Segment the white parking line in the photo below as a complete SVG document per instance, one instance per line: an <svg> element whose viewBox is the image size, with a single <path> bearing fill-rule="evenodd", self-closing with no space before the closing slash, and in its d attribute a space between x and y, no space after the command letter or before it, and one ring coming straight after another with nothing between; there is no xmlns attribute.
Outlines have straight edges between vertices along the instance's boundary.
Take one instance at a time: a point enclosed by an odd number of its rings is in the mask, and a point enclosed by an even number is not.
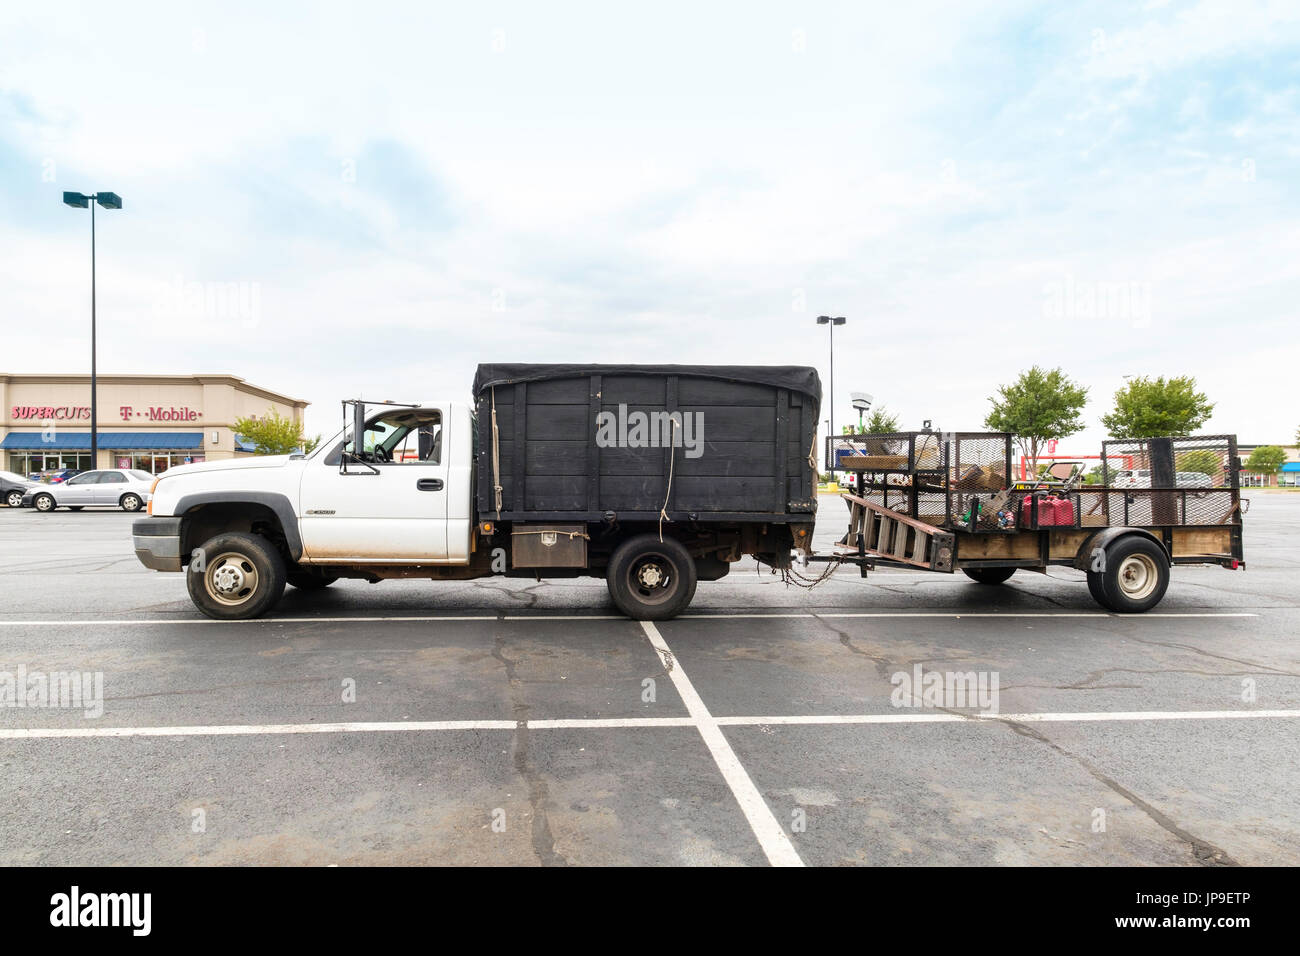
<svg viewBox="0 0 1300 956"><path fill-rule="evenodd" d="M251 736L311 734L455 731L489 731L567 729L605 729L699 727L699 711L691 717L552 718L521 721L500 719L421 721L390 721L244 725L200 725L121 727L0 728L0 740L155 737ZM914 724L1009 721L1024 723L1047 722L1080 722L1265 719L1300 718L1300 710L1100 712L1056 713L962 714L934 710L922 712L832 715L771 715L707 717L716 726L853 725ZM674 658L671 673L684 677Z"/></svg>
<svg viewBox="0 0 1300 956"><path fill-rule="evenodd" d="M484 615L436 616L343 616L321 617L270 617L247 620L221 621L203 617L172 619L79 619L54 620L0 620L0 627L72 626L243 625L381 623L421 623L487 621L632 621L621 615L504 615L488 614ZM703 613L681 615L677 620L740 619L885 618L1105 618L1141 620L1200 618L1254 618L1259 614L1247 612L1225 612L1151 613L1136 615L1124 615L1101 611L1095 612L808 612L769 612Z"/></svg>
<svg viewBox="0 0 1300 956"><path fill-rule="evenodd" d="M641 625L649 641L661 658L664 667L752 829L770 863L775 866L802 866L803 862L786 833L770 809L695 689L654 624L644 620Z"/></svg>
<svg viewBox="0 0 1300 956"><path fill-rule="evenodd" d="M848 715L739 716L714 718L717 724L727 726L865 724L921 724L977 721L1044 722L1080 722L1257 719L1300 718L1300 710L1259 710L1255 711L1181 711L1042 713L979 713L961 714L938 711Z"/></svg>
<svg viewBox="0 0 1300 956"><path fill-rule="evenodd" d="M965 618L1108 618L1142 620L1169 618L1251 618L1259 615L1247 612L1233 613L1201 612L1128 615L1099 611L1095 612L824 612L690 614L680 615L678 619L706 620L712 618L942 618L958 619Z"/></svg>

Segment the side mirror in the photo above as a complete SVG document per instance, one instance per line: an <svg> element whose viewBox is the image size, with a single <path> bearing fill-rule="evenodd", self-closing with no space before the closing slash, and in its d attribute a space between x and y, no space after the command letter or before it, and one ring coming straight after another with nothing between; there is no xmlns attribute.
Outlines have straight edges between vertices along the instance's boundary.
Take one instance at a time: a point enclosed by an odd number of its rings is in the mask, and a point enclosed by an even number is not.
<svg viewBox="0 0 1300 956"><path fill-rule="evenodd" d="M363 402L357 401L353 407L353 457L359 460L360 456L364 451L364 437L366 421L365 406Z"/></svg>

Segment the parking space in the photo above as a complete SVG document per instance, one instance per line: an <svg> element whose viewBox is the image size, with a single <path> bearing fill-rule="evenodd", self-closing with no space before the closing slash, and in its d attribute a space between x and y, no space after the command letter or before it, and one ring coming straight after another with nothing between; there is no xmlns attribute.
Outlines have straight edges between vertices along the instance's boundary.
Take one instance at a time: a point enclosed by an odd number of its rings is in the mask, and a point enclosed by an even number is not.
<svg viewBox="0 0 1300 956"><path fill-rule="evenodd" d="M340 584L316 596L290 592L274 618L226 625L197 617L179 576L145 572L131 554L127 514L0 512L0 672L102 674L102 715L68 707L0 706L0 761L9 797L0 808L0 863L298 863L725 864L1300 863L1300 814L1288 796L1296 787L1300 669L1295 640L1297 561L1282 529L1300 530L1300 498L1257 495L1247 528L1248 572L1179 568L1165 603L1152 614L1125 618L1099 611L1074 571L1018 576L999 589L923 572L880 572L865 583L846 570L809 593L743 566L726 580L701 585L690 615L649 628L617 616L600 581ZM900 698L901 677L947 672L983 676L996 701ZM841 521L837 500L824 498L818 536L823 545Z"/></svg>

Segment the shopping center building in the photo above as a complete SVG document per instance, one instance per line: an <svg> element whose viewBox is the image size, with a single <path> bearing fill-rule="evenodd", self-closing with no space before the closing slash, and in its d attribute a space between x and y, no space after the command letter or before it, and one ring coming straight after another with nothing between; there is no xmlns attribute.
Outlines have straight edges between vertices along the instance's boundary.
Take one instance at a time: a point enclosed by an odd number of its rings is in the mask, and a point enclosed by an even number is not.
<svg viewBox="0 0 1300 956"><path fill-rule="evenodd" d="M301 424L308 403L253 385L234 375L97 375L97 413L98 461L90 461L90 380L88 375L0 374L0 469L23 475L46 473L65 468L135 468L156 474L178 464L252 455L254 448L233 430L237 418L266 416L272 411Z"/></svg>

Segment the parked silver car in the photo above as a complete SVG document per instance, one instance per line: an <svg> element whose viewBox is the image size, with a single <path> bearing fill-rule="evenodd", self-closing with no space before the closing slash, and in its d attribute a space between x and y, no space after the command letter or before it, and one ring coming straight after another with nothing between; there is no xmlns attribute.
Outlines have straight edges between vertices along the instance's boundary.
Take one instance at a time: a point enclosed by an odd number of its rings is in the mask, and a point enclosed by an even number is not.
<svg viewBox="0 0 1300 956"><path fill-rule="evenodd" d="M140 470L115 469L83 472L59 484L39 485L27 490L22 500L23 506L31 506L42 512L51 512L60 507L67 507L71 510L80 510L85 507L119 507L128 512L140 511L148 502L155 476Z"/></svg>

